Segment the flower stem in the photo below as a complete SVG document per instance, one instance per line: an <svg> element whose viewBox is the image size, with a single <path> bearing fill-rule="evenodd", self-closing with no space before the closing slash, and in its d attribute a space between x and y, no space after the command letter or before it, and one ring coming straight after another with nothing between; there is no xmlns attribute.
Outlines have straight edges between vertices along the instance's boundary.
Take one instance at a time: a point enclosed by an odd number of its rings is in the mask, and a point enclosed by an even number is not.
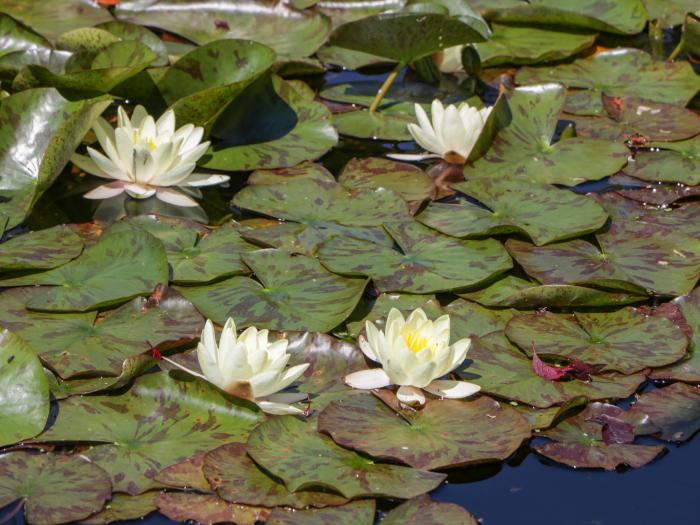
<svg viewBox="0 0 700 525"><path fill-rule="evenodd" d="M385 80L375 96L369 108L369 113L374 113L377 109L382 100L386 94L388 90L395 80L399 73L406 64L400 61L394 69Z"/></svg>
<svg viewBox="0 0 700 525"><path fill-rule="evenodd" d="M680 55L684 48L684 42L682 38L681 40L669 56L667 61L673 61Z"/></svg>
<svg viewBox="0 0 700 525"><path fill-rule="evenodd" d="M175 361L163 356L161 359L165 361L183 371L189 373L189 374L207 381L209 380L203 375L191 370Z"/></svg>
<svg viewBox="0 0 700 525"><path fill-rule="evenodd" d="M17 505L4 517L0 520L0 524L6 523L13 519L23 508L27 498L23 498L19 500Z"/></svg>

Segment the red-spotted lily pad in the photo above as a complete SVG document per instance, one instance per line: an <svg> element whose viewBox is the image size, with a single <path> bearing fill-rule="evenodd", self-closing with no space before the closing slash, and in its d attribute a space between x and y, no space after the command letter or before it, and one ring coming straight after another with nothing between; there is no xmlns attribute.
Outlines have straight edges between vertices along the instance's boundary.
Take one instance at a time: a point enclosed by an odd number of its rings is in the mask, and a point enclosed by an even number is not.
<svg viewBox="0 0 700 525"><path fill-rule="evenodd" d="M586 313L578 312L571 317L547 312L528 315L515 316L508 324L506 331L508 338L529 353L533 344L540 354L554 354L574 358L588 364L605 364L604 370L612 370L628 374L640 371L646 368L666 365L679 360L685 355L688 341L681 329L670 321L662 317L646 316L632 308L626 308L614 312L598 313Z"/></svg>
<svg viewBox="0 0 700 525"><path fill-rule="evenodd" d="M107 502L103 510L82 521L82 525L103 525L118 521L135 520L143 518L156 510L155 499L158 493L152 492L146 493L134 496L120 493L114 493L111 500Z"/></svg>
<svg viewBox="0 0 700 525"><path fill-rule="evenodd" d="M99 511L110 497L111 489L110 479L106 472L80 455L35 454L23 452L10 452L0 456L0 508L18 500L23 500L26 522L35 525L55 525L78 521Z"/></svg>
<svg viewBox="0 0 700 525"><path fill-rule="evenodd" d="M162 372L141 377L127 393L117 396L72 397L59 402L59 415L54 425L40 437L43 442L102 442L82 453L109 473L115 490L136 494L161 485L152 478L163 468L195 454L213 449L225 443L246 441L249 432L260 419L260 415L252 405L224 395L208 384L198 380L179 382Z"/></svg>
<svg viewBox="0 0 700 525"><path fill-rule="evenodd" d="M492 177L501 180L504 176L545 183L554 183L572 186L588 180L597 180L616 172L627 163L628 149L623 145L608 141L582 138L569 138L556 143L552 142L559 115L565 103L565 89L561 84L551 84L534 85L517 88L509 95L508 100L512 118L507 127L499 132L489 151L473 165L477 176Z"/></svg>
<svg viewBox="0 0 700 525"><path fill-rule="evenodd" d="M207 317L223 325L228 317L234 317L239 327L251 325L278 330L319 331L330 331L348 317L356 305L366 285L366 279L341 277L325 270L315 258L271 249L253 252L243 255L243 262L253 270L259 282L247 277L235 277L212 285L190 288L182 287L178 290L188 299Z"/></svg>
<svg viewBox="0 0 700 525"><path fill-rule="evenodd" d="M318 430L329 434L336 443L385 460L398 461L414 467L430 470L503 460L511 455L530 435L530 426L513 408L483 396L470 401L454 400L430 400L421 411L403 413L401 418L373 395L365 395L330 403L318 417Z"/></svg>
<svg viewBox="0 0 700 525"><path fill-rule="evenodd" d="M11 239L1 244L0 259L0 272L19 270L38 270L54 268L75 258L82 252L83 244L79 236L66 226L56 226L48 229L32 232Z"/></svg>
<svg viewBox="0 0 700 525"><path fill-rule="evenodd" d="M508 341L503 333L495 332L474 340L470 348L466 367L459 372L461 377L482 387L482 392L541 408L562 404L582 395L590 399L625 398L632 394L645 379L644 374L623 375L612 373L591 376L589 381L571 379L567 381L551 381L539 376L533 369L531 359Z"/></svg>
<svg viewBox="0 0 700 525"><path fill-rule="evenodd" d="M268 474L259 468L247 454L245 445L239 444L229 444L208 453L204 459L203 471L211 486L222 499L232 503L270 507L281 506L301 509L309 506L316 507L324 507L330 505L341 505L348 500L333 493L310 490L302 490L295 492L290 492L283 483Z"/></svg>
<svg viewBox="0 0 700 525"><path fill-rule="evenodd" d="M265 421L252 432L248 441L248 452L254 460L273 475L281 479L289 490L296 491L319 486L336 491L348 498L367 496L382 496L398 498L410 498L428 492L438 486L446 477L442 474L395 465L378 463L337 445L328 437L318 433L314 422L305 422L291 416L283 416Z"/></svg>
<svg viewBox="0 0 700 525"><path fill-rule="evenodd" d="M612 442L608 444L604 439L604 422L610 418L619 418L624 412L618 407L601 403L595 403L588 406L583 412L558 424L555 428L544 431L540 435L550 438L552 442L534 446L534 450L546 457L574 468L600 468L612 470L621 465L627 465L638 468L652 461L664 450L663 446L657 445L651 446Z"/></svg>
<svg viewBox="0 0 700 525"><path fill-rule="evenodd" d="M15 332L40 351L41 358L63 378L87 374L117 376L122 373L125 359L147 352L149 345L175 344L190 341L198 337L205 321L190 302L175 294L167 293L158 304L149 304L145 298L137 298L123 306L98 317L95 313L58 314L30 311L23 307L42 291L36 288L14 288L0 294L1 325Z"/></svg>
<svg viewBox="0 0 700 525"><path fill-rule="evenodd" d="M163 492L156 497L155 502L159 511L172 520L182 522L187 522L191 521L204 524L231 523L238 525L253 525L265 520L270 513L269 509L259 508L233 504L221 499L216 495L181 492Z"/></svg>
<svg viewBox="0 0 700 525"><path fill-rule="evenodd" d="M80 257L60 267L41 273L0 282L1 286L47 285L26 304L29 309L49 311L86 311L120 303L139 295L146 295L153 291L156 285L168 281L167 261L165 251L161 243L147 232L123 224L117 224L103 234L97 244L86 249Z"/></svg>
<svg viewBox="0 0 700 525"><path fill-rule="evenodd" d="M453 188L476 199L489 208L483 207L466 200L453 204L431 203L416 219L422 223L447 235L464 238L507 233L526 233L538 245L583 235L596 231L604 225L607 219L605 211L590 198L544 184L535 184L517 179L493 179L478 177L465 182L452 184Z"/></svg>
<svg viewBox="0 0 700 525"><path fill-rule="evenodd" d="M0 328L0 447L13 444L25 439L33 437L43 430L49 414L49 386L40 362L32 348L16 335Z"/></svg>
<svg viewBox="0 0 700 525"><path fill-rule="evenodd" d="M302 511L289 510L277 508L273 510L269 518L266 522L267 525L370 525L374 524L375 504L374 500L364 500L353 502L342 506L323 509L313 509Z"/></svg>
<svg viewBox="0 0 700 525"><path fill-rule="evenodd" d="M512 262L499 242L492 239L480 241L456 239L436 232L416 222L405 222L398 224L385 224L384 228L394 240L400 250L346 237L334 237L323 243L318 252L318 257L327 268L336 273L358 276L365 275L371 277L376 287L383 292L400 291L411 293L431 293L477 285L511 268Z"/></svg>
<svg viewBox="0 0 700 525"><path fill-rule="evenodd" d="M640 151L636 156L634 164L629 166L625 171L637 178L649 181L675 182L690 185L700 184L700 136L691 139L679 142L659 144L648 144L653 147L662 148L658 151ZM699 129L697 125L695 131Z"/></svg>
<svg viewBox="0 0 700 525"><path fill-rule="evenodd" d="M681 383L676 383L669 386L657 389L641 395L631 409L630 413L641 416L648 416L654 425L660 429L659 437L667 441L680 442L689 440L700 428L700 387Z"/></svg>
<svg viewBox="0 0 700 525"><path fill-rule="evenodd" d="M409 524L434 525L454 524L465 525L478 525L479 521L470 513L464 508L452 503L432 501L428 495L423 495L405 502L394 509L386 516L382 522L383 525L404 525Z"/></svg>
<svg viewBox="0 0 700 525"><path fill-rule="evenodd" d="M541 82L560 82L571 88L591 89L613 97L629 96L638 97L670 104L687 105L700 88L700 77L694 73L691 65L685 61L667 62L654 60L649 54L641 50L630 48L620 48L601 52L572 63L549 67L524 67L516 74L517 84L529 84Z"/></svg>

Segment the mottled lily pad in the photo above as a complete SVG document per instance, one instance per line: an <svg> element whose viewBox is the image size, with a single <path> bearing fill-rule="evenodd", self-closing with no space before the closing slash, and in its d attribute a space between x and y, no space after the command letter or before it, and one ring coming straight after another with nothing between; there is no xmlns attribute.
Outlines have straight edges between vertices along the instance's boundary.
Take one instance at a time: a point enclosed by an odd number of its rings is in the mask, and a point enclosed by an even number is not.
<svg viewBox="0 0 700 525"><path fill-rule="evenodd" d="M57 0L49 2L32 2L28 3L24 0L3 0L2 10L26 24L46 37L52 39L63 33L73 29L84 27L111 20L109 12L98 6L96 2L86 2L82 0Z"/></svg>
<svg viewBox="0 0 700 525"><path fill-rule="evenodd" d="M480 337L492 332L504 330L507 323L515 313L512 309L493 309L485 308L474 302L461 299L457 299L444 307L444 312L450 315L451 327L451 338L454 340L475 336Z"/></svg>
<svg viewBox="0 0 700 525"><path fill-rule="evenodd" d="M667 441L680 442L689 440L700 428L700 387L678 382L669 386L657 389L641 395L631 409L630 413L641 416L645 415L649 417L654 425L660 428L659 437Z"/></svg>
<svg viewBox="0 0 700 525"><path fill-rule="evenodd" d="M524 67L516 74L516 81L520 84L529 84L541 82L560 82L571 88L591 89L614 97L633 96L670 104L687 105L700 88L700 79L687 62L668 62L656 61L646 52L631 48L619 48L599 53L573 63L549 67Z"/></svg>
<svg viewBox="0 0 700 525"><path fill-rule="evenodd" d="M483 392L540 408L547 408L553 405L562 404L582 395L592 400L596 399L625 398L632 394L646 378L642 373L632 375L610 374L593 375L589 381L573 380L556 382L545 379L534 373L531 360L517 348L511 345L503 333L495 332L481 338L475 339L468 353L468 366L460 371L460 375L466 380L480 385Z"/></svg>
<svg viewBox="0 0 700 525"><path fill-rule="evenodd" d="M247 277L235 277L212 285L177 289L207 317L223 325L228 317L234 317L239 327L252 325L279 330L319 331L323 332L331 330L349 316L357 303L366 285L366 279L341 277L325 270L315 258L276 250L261 250L243 255L243 262L252 269L259 282Z"/></svg>
<svg viewBox="0 0 700 525"><path fill-rule="evenodd" d="M39 438L45 442L88 442L105 443L86 450L83 454L110 474L114 490L134 495L162 485L152 479L161 469L200 452L211 450L225 443L246 441L249 432L260 419L259 412L249 403L227 397L213 387L199 380L180 383L162 372L141 377L127 393L117 396L72 397L59 402L59 415L55 424Z"/></svg>
<svg viewBox="0 0 700 525"><path fill-rule="evenodd" d="M423 495L405 502L394 509L386 516L382 522L385 525L404 525L408 524L435 525L453 524L466 525L478 525L479 521L470 513L464 508L452 503L432 501L428 495Z"/></svg>
<svg viewBox="0 0 700 525"><path fill-rule="evenodd" d="M16 335L6 330L0 329L0 447L17 443L22 440L36 436L44 429L49 413L49 389L47 380L40 362L32 348Z"/></svg>
<svg viewBox="0 0 700 525"><path fill-rule="evenodd" d="M476 199L485 205L488 209L466 200L460 201L456 204L431 203L416 219L430 227L448 235L464 238L515 232L528 234L536 244L540 245L593 232L602 227L608 218L606 212L590 198L543 184L534 184L518 179L494 179L480 177L464 182L451 184L453 188Z"/></svg>
<svg viewBox="0 0 700 525"><path fill-rule="evenodd" d="M385 292L400 291L411 293L431 293L477 285L511 268L512 263L499 242L491 239L481 241L459 240L438 233L416 222L407 222L399 224L385 224L384 227L399 247L401 251L389 247L379 246L375 243L344 237L334 237L323 243L318 252L318 257L325 266L335 273L370 276L378 289Z"/></svg>
<svg viewBox="0 0 700 525"><path fill-rule="evenodd" d="M0 43L0 57L14 52L41 49L49 50L53 47L47 39L23 23L9 15L4 13L0 13ZM6 10L4 4L2 10Z"/></svg>
<svg viewBox="0 0 700 525"><path fill-rule="evenodd" d="M415 118L411 115L401 112L393 112L371 113L365 109L340 113L333 116L333 122L341 135L364 139L392 141L407 141L413 139L407 129L407 125L415 122Z"/></svg>
<svg viewBox="0 0 700 525"><path fill-rule="evenodd" d="M666 318L644 315L631 307L614 312L598 313L577 313L571 317L547 312L529 315L515 316L508 324L506 331L507 337L530 355L533 344L539 353L555 354L577 359L588 364L605 364L604 370L612 370L628 374L640 371L646 368L666 365L679 360L685 355L688 341L682 330Z"/></svg>
<svg viewBox="0 0 700 525"><path fill-rule="evenodd" d="M20 499L24 500L26 522L35 525L55 525L78 521L99 511L111 495L111 486L109 477L106 472L80 455L36 454L24 452L10 452L0 456L0 508Z"/></svg>
<svg viewBox="0 0 700 525"><path fill-rule="evenodd" d="M248 452L255 461L272 474L283 480L289 490L296 491L319 486L334 490L348 498L364 496L382 496L400 498L410 498L428 492L438 486L444 479L445 475L406 467L379 463L336 445L329 437L317 433L314 423L300 420L292 416L282 416L267 421L260 425L252 432L248 441Z"/></svg>
<svg viewBox="0 0 700 525"><path fill-rule="evenodd" d="M157 496L155 501L159 511L172 520L180 522L190 521L209 524L222 523L234 523L238 525L253 525L265 520L270 513L269 509L259 508L233 504L225 501L215 495L180 492L162 492Z"/></svg>
<svg viewBox="0 0 700 525"><path fill-rule="evenodd" d="M103 525L118 521L135 520L143 518L156 510L155 499L157 493L151 492L146 493L134 496L120 493L114 493L111 500L107 502L104 509L86 519L80 522L84 525Z"/></svg>
<svg viewBox="0 0 700 525"><path fill-rule="evenodd" d="M169 487L179 488L185 490L195 490L202 493L212 493L212 487L204 475L203 468L205 456L208 453L204 452L192 456L167 467L158 472L153 478L156 482L161 483Z"/></svg>
<svg viewBox="0 0 700 525"><path fill-rule="evenodd" d="M474 164L475 172L480 176L501 179L505 176L546 183L554 183L572 186L588 180L597 180L618 171L627 163L628 150L624 145L608 141L582 138L570 138L552 143L559 114L565 102L565 90L561 84L541 84L517 88L507 97L512 119L506 128L500 131L488 152Z"/></svg>
<svg viewBox="0 0 700 525"><path fill-rule="evenodd" d="M374 524L375 504L374 500L364 500L346 504L342 506L323 509L313 509L302 511L293 511L277 508L273 510L269 518L266 522L267 525L370 525Z"/></svg>
<svg viewBox="0 0 700 525"><path fill-rule="evenodd" d="M147 46L155 53L157 58L151 63L151 67L161 67L169 65L169 61L168 52L165 43L153 32L143 26L121 21L114 20L102 23L95 26L97 29L101 29L107 31L122 40L135 40L140 42Z"/></svg>
<svg viewBox="0 0 700 525"><path fill-rule="evenodd" d="M336 443L384 460L397 461L419 468L430 470L503 460L512 454L530 435L530 425L511 407L499 403L487 397L479 397L471 401L453 400L430 400L421 411L404 413L401 418L374 396L366 395L331 403L318 417L318 430L329 434Z"/></svg>
<svg viewBox="0 0 700 525"><path fill-rule="evenodd" d="M642 151L637 154L634 164L624 171L637 178L649 181L664 181L682 183L690 186L700 184L700 136L688 140L671 143L649 145L663 148L659 151Z"/></svg>
<svg viewBox="0 0 700 525"><path fill-rule="evenodd" d="M13 238L6 242L1 244L2 250L0 254L0 272L14 270L31 270L50 269L65 263L75 258L82 252L83 244L79 236L68 227L59 225L48 229L29 233Z"/></svg>

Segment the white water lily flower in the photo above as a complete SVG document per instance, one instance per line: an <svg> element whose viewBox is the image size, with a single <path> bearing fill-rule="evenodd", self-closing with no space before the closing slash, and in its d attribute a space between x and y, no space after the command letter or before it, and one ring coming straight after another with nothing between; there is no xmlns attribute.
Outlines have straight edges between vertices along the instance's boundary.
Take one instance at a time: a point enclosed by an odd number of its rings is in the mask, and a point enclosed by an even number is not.
<svg viewBox="0 0 700 525"><path fill-rule="evenodd" d="M210 382L228 393L253 401L264 411L271 414L301 414L302 410L289 404L307 398L305 393L278 394L302 375L308 367L309 363L302 364L286 368L291 355L286 352L288 341L283 338L272 343L268 342L268 330L249 327L237 337L234 319L228 318L217 345L213 323L207 320L197 348L197 355L202 374L190 370L167 358L162 358L187 372Z"/></svg>
<svg viewBox="0 0 700 525"><path fill-rule="evenodd" d="M119 106L117 127L113 128L104 118L99 117L93 129L104 154L87 147L89 157L75 154L71 160L84 172L115 181L98 187L83 196L89 199L104 199L116 196L124 192L135 199L145 199L154 195L160 200L178 206L197 206L196 201L172 187L198 187L219 184L229 179L227 175L193 173L197 162L208 148L209 142L200 142L204 132L203 128L188 123L175 131L175 116L173 110L167 110L157 121L140 105L134 109L131 120L123 108Z"/></svg>
<svg viewBox="0 0 700 525"><path fill-rule="evenodd" d="M425 404L425 397L421 389L440 397L453 398L462 398L472 395L481 389L478 385L462 381L437 379L452 371L463 363L471 342L468 338L462 339L450 345L450 315L445 315L434 321L429 320L423 310L419 308L413 311L406 320L398 309L391 309L386 322L386 332L379 331L372 322L366 321L366 330L367 338L359 337L359 344L362 351L369 359L381 363L382 368L358 371L347 375L344 381L351 387L361 389L374 389L392 385L400 385L396 396L405 404Z"/></svg>
<svg viewBox="0 0 700 525"><path fill-rule="evenodd" d="M391 158L411 161L432 158L441 158L451 163L460 164L465 164L469 156L484 128L492 107L478 109L465 102L458 106L452 105L445 106L436 98L432 103L431 110L432 122L428 117L420 104L415 104L415 111L418 124L408 124L408 129L416 142L428 152L427 154L390 154Z"/></svg>

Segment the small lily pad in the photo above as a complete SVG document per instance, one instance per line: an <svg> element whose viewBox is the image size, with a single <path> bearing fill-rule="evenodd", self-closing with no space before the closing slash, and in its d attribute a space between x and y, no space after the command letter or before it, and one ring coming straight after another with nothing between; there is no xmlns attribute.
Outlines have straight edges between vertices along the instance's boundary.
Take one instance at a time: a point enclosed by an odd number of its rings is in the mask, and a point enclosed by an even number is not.
<svg viewBox="0 0 700 525"><path fill-rule="evenodd" d="M80 522L84 525L103 525L119 521L134 520L141 519L157 509L154 501L157 493L150 492L134 496L118 493L114 493L111 500L107 502L104 509L97 513Z"/></svg>
<svg viewBox="0 0 700 525"><path fill-rule="evenodd" d="M277 508L273 510L269 518L266 522L267 525L370 525L374 524L375 504L374 500L364 500L349 503L342 506L323 509L314 509L298 511L293 511Z"/></svg>
<svg viewBox="0 0 700 525"><path fill-rule="evenodd" d="M209 524L222 523L234 523L238 525L253 525L265 520L270 513L269 509L259 508L233 504L225 501L214 495L183 492L162 492L157 496L155 501L159 511L172 520L180 522L186 522L190 521Z"/></svg>
<svg viewBox="0 0 700 525"><path fill-rule="evenodd" d="M2 248L0 255L0 272L15 270L37 270L54 268L71 260L80 255L83 248L82 239L68 227L59 225L48 229L28 233L11 239L1 244Z"/></svg>
<svg viewBox="0 0 700 525"><path fill-rule="evenodd" d="M413 139L407 128L408 124L415 123L415 118L411 115L401 112L377 112L371 113L365 109L339 113L333 116L333 122L341 135L364 139L391 141L407 141Z"/></svg>
<svg viewBox="0 0 700 525"><path fill-rule="evenodd" d="M428 495L423 495L403 503L394 509L386 516L382 522L383 525L403 525L413 523L419 523L422 525L442 525L447 524L472 525L478 525L479 521L470 513L464 508L452 503L432 501Z"/></svg>
<svg viewBox="0 0 700 525"><path fill-rule="evenodd" d="M661 148L661 151L641 151L637 154L633 165L625 171L637 178L650 181L664 181L695 185L700 184L700 136L683 141L649 145Z"/></svg>
<svg viewBox="0 0 700 525"><path fill-rule="evenodd" d="M641 395L631 409L630 413L649 417L654 425L660 428L659 438L667 441L680 442L689 440L700 428L700 387L681 383L676 383L666 387L657 389Z"/></svg>

